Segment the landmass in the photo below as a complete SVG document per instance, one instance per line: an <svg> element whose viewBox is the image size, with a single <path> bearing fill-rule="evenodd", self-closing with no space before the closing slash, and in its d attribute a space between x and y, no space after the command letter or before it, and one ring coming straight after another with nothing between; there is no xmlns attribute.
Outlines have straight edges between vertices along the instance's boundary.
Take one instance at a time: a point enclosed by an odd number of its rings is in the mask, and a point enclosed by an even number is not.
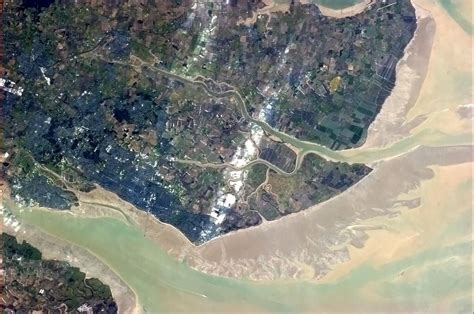
<svg viewBox="0 0 474 314"><path fill-rule="evenodd" d="M86 278L86 275L77 268L71 267L68 263L55 260L44 260L40 251L26 242L18 243L15 237L2 233L0 238L2 282L1 289L1 300L0 309L7 313L28 313L33 311L50 312L75 313L85 312L92 313L117 313L117 308L109 288L96 278Z"/></svg>
<svg viewBox="0 0 474 314"><path fill-rule="evenodd" d="M416 29L416 16L409 0L390 3L374 2L356 15L337 19L324 16L315 4L291 3L286 12L276 11L270 15L257 13L266 5L262 2L169 2L149 3L121 1L113 5L107 1L34 5L14 0L3 10L6 72L1 84L6 92L4 104L5 136L8 157L3 166L14 198L19 204L68 210L79 205L74 190L87 192L99 185L182 232L196 245L232 231L257 225L303 210L345 191L370 173L371 168L363 164L349 164L305 151L301 148L309 140L331 151L362 145L369 125L394 86L396 65Z"/></svg>

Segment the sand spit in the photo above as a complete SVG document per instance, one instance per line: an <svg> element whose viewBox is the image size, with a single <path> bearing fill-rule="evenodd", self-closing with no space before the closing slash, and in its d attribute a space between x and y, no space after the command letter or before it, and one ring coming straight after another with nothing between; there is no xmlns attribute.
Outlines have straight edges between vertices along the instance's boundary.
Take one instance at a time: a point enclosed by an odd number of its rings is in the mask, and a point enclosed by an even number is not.
<svg viewBox="0 0 474 314"><path fill-rule="evenodd" d="M72 266L78 267L90 278L97 278L109 286L119 309L119 313L130 314L138 313L138 307L137 298L134 292L121 280L119 276L100 260L85 249L69 244L60 239L54 237L44 233L33 226L22 226L19 228L4 223L3 202L7 200L7 195L9 195L9 190L8 186L4 180L0 178L0 203L1 210L0 217L1 221L0 226L0 232L5 232L16 237L18 241L24 240L40 250L45 259L52 259L65 261L69 262ZM0 162L4 160L4 156L0 156Z"/></svg>
<svg viewBox="0 0 474 314"><path fill-rule="evenodd" d="M170 256L178 257L185 251L194 246L178 229L171 225L163 223L152 215L144 211L137 208L119 197L115 194L106 190L99 186L94 190L87 193L74 191L80 200L80 205L72 210L72 213L82 216L89 217L101 217L106 216L118 218L134 225L139 226L145 236L152 239L159 239L159 243L162 250L166 251Z"/></svg>
<svg viewBox="0 0 474 314"><path fill-rule="evenodd" d="M99 259L86 250L75 245L70 244L53 236L47 234L33 226L27 225L22 227L18 233L7 225L4 229L4 231L17 237L18 241L25 240L41 251L45 259L53 259L66 261L75 267L79 267L89 278L93 277L99 279L110 287L114 298L119 308L119 313L129 314L139 312L138 307L137 298L135 294L121 279L118 275Z"/></svg>

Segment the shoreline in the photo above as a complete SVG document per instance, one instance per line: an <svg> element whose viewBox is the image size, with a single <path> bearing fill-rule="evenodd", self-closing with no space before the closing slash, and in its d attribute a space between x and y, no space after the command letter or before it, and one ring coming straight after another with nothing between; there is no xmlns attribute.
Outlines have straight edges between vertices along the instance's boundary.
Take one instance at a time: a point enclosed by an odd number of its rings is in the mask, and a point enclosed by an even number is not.
<svg viewBox="0 0 474 314"><path fill-rule="evenodd" d="M86 200L81 200L81 206L77 209L84 214L86 208L94 208L94 206L101 206L93 203L96 198L103 202L114 205L119 208L126 208L127 216L132 216L131 219L135 222L148 238L156 242L166 250L171 255L181 261L188 251L199 250L223 241L225 239L232 238L239 234L244 234L257 229L265 229L275 225L284 225L288 220L307 215L312 211L314 207L320 207L331 201L339 199L341 196L349 193L361 184L368 180L377 172L377 167L371 173L358 182L353 185L343 192L325 201L305 209L299 212L284 216L279 219L272 221L264 221L260 225L234 231L219 236L199 245L193 243L178 229L172 225L162 222L156 217L138 209L131 204L108 192L107 193L101 188L97 191L90 193L84 193L78 192L78 195L82 195ZM336 11L346 14L352 13L352 15L362 12L372 1L367 0L346 9ZM414 42L415 37L418 32L418 27L414 36L408 47L417 46ZM161 239L157 241L157 237L167 239L165 240ZM305 154L315 153L309 151ZM97 192L100 196L96 197ZM171 237L175 237L174 241Z"/></svg>
<svg viewBox="0 0 474 314"><path fill-rule="evenodd" d="M237 278L250 276L252 280L261 280L283 278L302 278L304 266L312 268L315 272L322 271L321 276L312 276L306 279L319 280L332 271L325 272L326 266L320 264L321 258L331 256L331 266L350 260L350 256L344 257L347 248L354 246L358 248L363 247L366 237L364 232L351 233L344 226L374 218L385 221L397 212L401 213L408 208L415 208L419 206L417 200L397 200L400 196L417 187L419 183L432 178L427 166L440 164L463 163L467 162L469 147L449 148L421 148L382 164L374 173L345 193L296 215L287 216L282 220L267 224L259 228L246 229L210 242L196 250L197 258L190 266L204 272ZM342 249L331 250L323 239L340 241L345 238L344 242L338 244ZM395 169L405 169L391 182L385 182L385 177ZM374 197L364 191L376 188L383 185L383 189L378 188L378 196ZM444 152L445 156L429 156L434 152ZM419 160L420 156L426 160ZM341 217L346 217L341 222ZM296 267L294 271L289 270ZM277 273L277 277L272 276Z"/></svg>
<svg viewBox="0 0 474 314"><path fill-rule="evenodd" d="M79 217L97 218L108 217L123 221L128 221L156 245L156 249L164 251L175 260L185 263L196 271L225 278L248 279L257 285L261 283L294 281L327 284L336 283L361 266L378 266L395 261L430 247L432 241L436 241L435 233L425 232L454 226L450 220L454 215L442 214L450 211L450 198L444 198L445 193L458 196L458 189L447 189L445 182L458 179L458 173L465 174L468 169L468 147L449 146L437 147L423 147L418 140L415 147L369 165L373 171L343 192L323 202L273 221L224 234L198 246L189 241L180 230L137 208L114 194L99 187L91 193L83 193L79 207L75 207L69 214ZM427 38L417 29L406 50L405 55L398 63L396 71L397 79L396 85L367 131L367 138L357 150L386 147L411 134L416 134L419 126L432 117L433 111L410 118L408 113L416 107L419 99L426 91L413 84L425 87L433 56L433 44L429 45L429 56L424 75L413 79L414 71L407 64L410 58L419 71L423 66L417 63L417 58L407 53L408 49L416 50L427 46ZM77 248L71 251L71 256L89 278L91 269L99 275L95 276L105 283L103 276L111 272L134 294L134 304L119 306L119 313L140 313L141 308L135 291L109 264L83 246L69 243ZM43 241L43 234L54 238L46 248L53 255L65 254L63 239L49 234L35 226L30 230L25 223L20 232L32 232L33 241ZM438 32L438 16L421 7L422 0L412 0L418 15L419 9L427 11ZM406 280L410 273L410 266L398 276L385 277L389 280ZM319 260L330 265L330 269L319 278ZM328 250L322 243L326 237L339 242ZM337 224L344 225L353 213L356 218L340 231L331 227ZM374 229L355 230L354 225L372 225ZM389 102L395 92L407 96L402 103L397 95ZM448 205L438 206L431 198L443 200ZM107 270L101 272L96 265L101 263ZM427 89L435 97L439 95L437 90ZM425 188L432 185L440 185L432 191ZM400 75L408 89L400 86ZM456 212L464 205L463 201L455 207ZM123 297L120 302L126 304L127 300ZM338 215L338 220L332 219L332 215ZM348 234L350 239L345 240L343 236ZM445 177L439 177L439 172L444 173ZM96 200L105 204L93 204ZM118 213L113 206L120 208Z"/></svg>
<svg viewBox="0 0 474 314"><path fill-rule="evenodd" d="M395 86L388 98L385 101L376 117L367 130L367 135L364 143L360 146L351 150L361 150L371 148L383 148L395 143L400 140L409 135L410 131L423 122L423 117L410 121L405 120L406 115L415 105L421 94L421 88L427 76L431 57L436 29L436 23L430 12L415 1L412 0L412 4L415 9L417 20L417 27L412 39L406 48L403 58L399 60L396 69L396 79Z"/></svg>
<svg viewBox="0 0 474 314"><path fill-rule="evenodd" d="M264 221L259 225L233 231L214 238L202 244L198 245L193 244L195 248L203 247L207 244L211 243L239 232L245 232L251 229L260 228L265 228L264 224L280 223L284 223L285 218L287 219L292 216L302 215L313 208L326 203L342 195L351 190L377 171L376 164L382 161L378 161L369 165L374 170L346 190L335 196L323 202L319 203L295 213L280 217L279 219L271 221ZM407 59L413 58L413 55L419 53L419 45L423 46L426 38L418 26L409 44L405 49L405 56L398 62L397 69L396 87L400 76L406 73L399 73L400 63L408 64ZM339 10L330 9L325 7L326 13L321 10L324 15L333 14L350 14L345 16L332 16L335 17L345 17L362 13L374 0L364 0L364 1L347 8ZM426 60L426 66L418 64L418 68L425 68L421 76L418 81L419 84L413 88L409 99L411 100L408 104L412 102L413 107L420 93L420 89L426 75L432 44L432 37L429 41L428 58L420 57ZM415 9L417 18L422 19L429 19L427 23L432 22L433 18L430 16L429 11L421 7L412 0L411 2ZM375 125L375 131L373 126L377 119L382 120L380 123L387 122L379 118L389 99L386 99L381 110L374 121L371 124L368 131L380 133ZM409 150L382 160L385 161L399 157L404 154L410 153L418 148L418 145ZM367 139L361 147L349 150L371 148L370 144L366 147L369 137L369 133ZM302 160L306 155L314 153L319 156L318 152L308 151L301 156ZM393 96L396 90L393 90L389 97L397 97L398 95ZM406 91L402 91L396 91L403 94ZM408 107L406 113L412 107ZM154 218L161 223L155 216ZM321 5L315 4L321 8ZM434 37L434 33L430 36Z"/></svg>
<svg viewBox="0 0 474 314"><path fill-rule="evenodd" d="M213 263L219 260L222 261L243 258L246 254L240 255L239 251L223 249L229 243L245 246L250 241L257 246L265 242L257 238L266 238L266 232L271 233L276 230L285 229L290 234L302 228L293 228L295 224L306 221L311 216L315 217L326 212L338 212L346 207L341 204L346 204L347 200L367 189L367 186L378 186L385 175L378 173L385 168L391 168L390 164L396 164L410 156L417 155L426 150L445 151L452 151L451 147L430 149L421 147L411 152L393 159L376 168L372 173L343 193L320 204L314 206L304 211L283 217L277 221L273 221L251 228L242 229L216 238L199 246L192 244L179 230L172 226L164 224L154 217L150 218L146 213L136 208L107 191L96 191L97 196L114 203L113 205L122 207L126 212L136 223L136 227L140 230L146 229L146 237L164 250L169 255L181 262L186 261L193 269L210 274L239 279L240 275L225 273L227 269L218 269ZM250 258L255 261L261 256L271 256L267 250L261 247L262 254L257 250L256 256ZM262 281L269 279L266 273L249 278L256 281ZM302 274L284 275L283 278L301 278ZM279 250L279 244L273 243L274 247L268 251ZM91 217L98 214L85 211L85 215ZM385 208L390 209L390 205L377 206L377 208ZM410 164L411 172L418 168ZM467 147L457 147L463 152ZM383 216L389 215L389 211L381 214ZM391 188L383 193L393 192ZM423 173L423 168L417 172ZM328 211L331 207L337 209ZM394 197L386 197L391 200ZM226 265L231 269L232 265ZM363 204L370 200L366 199ZM316 221L320 219L310 219ZM309 230L307 234L312 234ZM248 239L258 237L253 240ZM249 276L242 274L243 277ZM238 240L242 238L247 240Z"/></svg>
<svg viewBox="0 0 474 314"><path fill-rule="evenodd" d="M43 259L50 260L67 261L72 267L77 267L86 274L86 278L97 278L105 284L111 289L112 295L118 307L118 313L129 314L127 313L139 314L140 306L136 292L130 287L112 267L88 249L79 245L57 237L35 226L28 224L22 224L22 228L17 232L10 227L3 226L2 231L15 236L18 241L24 240L41 251ZM52 211L51 209L37 208L33 210L41 210ZM21 210L29 210L27 209L18 209Z"/></svg>
<svg viewBox="0 0 474 314"><path fill-rule="evenodd" d="M266 230L272 228L276 225L285 229L288 221L295 220L305 220L300 217L313 215L323 207L328 207L327 204L333 202L340 203L342 199L346 199L358 189L359 185L365 185L370 181L374 181L373 176L381 170L378 164L373 172L358 182L342 193L326 201L306 209L294 214L285 216L277 220L264 223L254 227L238 230L215 238L203 244L196 246L189 241L176 227L162 222L152 215L140 210L123 200L119 199L117 195L111 196L111 192L105 191L105 194L100 190L88 195L87 199L97 197L102 201L109 201L123 209L137 224L140 229L145 233L148 238L164 249L168 254L181 261L190 258L196 258L196 264L190 266L197 270L206 272L206 269L200 269L198 264L207 258L203 252L211 247L221 247L220 251L223 252L221 259L222 261L227 258L224 242L228 240L237 241L236 238L246 237L250 234L261 233ZM406 49L418 49L418 46L423 44L426 38L416 29L414 37ZM371 124L371 128L378 120L383 121L387 121L381 117L382 111L391 111L386 105L387 99L382 106L382 110L377 116L376 120ZM393 158L397 164L399 159L403 159L405 156L394 156L391 160L386 160L382 163L391 163ZM75 210L87 215L87 206L82 206ZM421 7L418 5L418 1L412 1L418 14ZM413 104L414 106L421 91L418 91L414 97ZM404 151L402 155L410 155L415 154L416 148L409 153ZM399 74L399 65L397 65L397 82L403 74ZM411 55L408 55L399 61L407 62ZM220 274L220 270L215 269L214 273L223 276L228 277L230 276ZM381 136L380 131L372 128L372 132ZM422 86L425 78L418 78ZM372 138L369 133L365 144ZM94 204L88 204L88 206L93 210ZM397 136L404 137L403 133ZM366 144L360 147L365 149ZM418 39L421 43L414 42ZM431 44L429 51L431 55ZM429 64L426 66L428 72ZM406 111L410 111L409 107Z"/></svg>
<svg viewBox="0 0 474 314"><path fill-rule="evenodd" d="M418 208L420 203L411 201L402 195L418 189L420 182L433 179L431 165L443 166L468 162L470 147L447 147L445 148L420 148L410 153L383 163L373 173L344 193L297 215L289 215L282 221L274 221L259 227L245 229L196 247L179 235L176 229L165 225L154 219L147 222L149 218L146 214L114 196L110 192L104 191L104 199L116 198L120 204L113 204L123 207L125 212L138 223L133 227L140 233L148 223L146 238L154 243L159 249L179 262L184 262L193 269L204 273L227 278L245 278L257 282L264 282L268 280L284 281L297 279L318 282L332 271L317 262L330 256L337 259L330 262L331 269L350 261L349 250L354 250L353 246L361 250L367 240L365 230L356 230L347 226L368 224L364 222L372 218L387 224L386 220L393 217L394 212L402 213L408 208ZM111 208L102 213L77 207L74 214L83 218L109 218L122 221L117 215L109 216L110 212L115 213ZM375 197L363 192L380 186L384 186ZM389 182L385 180L387 174L393 173L393 169L399 169L400 173ZM64 250L57 250L54 246L50 249L56 254L64 254ZM343 241L331 245L323 239ZM88 269L88 276L92 275L89 268L90 262L80 269ZM383 225L375 224L372 228L381 229ZM84 255L76 252L73 257ZM344 240L343 234L351 236ZM102 261L109 268L114 271L107 263ZM66 215L71 213L56 213ZM28 231L32 228L22 228ZM123 285L129 285L124 280ZM47 209L38 210L52 211Z"/></svg>

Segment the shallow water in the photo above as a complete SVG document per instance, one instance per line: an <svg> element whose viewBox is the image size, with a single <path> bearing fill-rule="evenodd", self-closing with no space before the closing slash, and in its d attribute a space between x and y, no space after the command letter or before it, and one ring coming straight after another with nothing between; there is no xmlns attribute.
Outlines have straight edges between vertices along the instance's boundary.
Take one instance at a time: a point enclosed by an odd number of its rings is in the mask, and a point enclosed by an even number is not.
<svg viewBox="0 0 474 314"><path fill-rule="evenodd" d="M34 225L54 236L86 248L117 272L128 285L137 293L143 312L195 311L216 312L243 309L268 312L301 312L321 310L362 310L387 309L396 306L401 310L418 309L428 309L440 301L439 297L456 296L450 306L453 310L470 306L469 295L471 279L464 275L470 272L471 241L466 241L438 248L421 251L410 257L379 266L375 266L367 263L361 265L348 275L333 283L320 284L307 281L286 281L258 282L229 279L207 275L193 270L183 263L176 262L152 242L144 238L141 231L118 220L111 218L81 218L58 212L24 210L22 212L12 209L22 223ZM401 280L400 274L408 269L416 274L416 280ZM459 229L455 228L449 232L459 233Z"/></svg>

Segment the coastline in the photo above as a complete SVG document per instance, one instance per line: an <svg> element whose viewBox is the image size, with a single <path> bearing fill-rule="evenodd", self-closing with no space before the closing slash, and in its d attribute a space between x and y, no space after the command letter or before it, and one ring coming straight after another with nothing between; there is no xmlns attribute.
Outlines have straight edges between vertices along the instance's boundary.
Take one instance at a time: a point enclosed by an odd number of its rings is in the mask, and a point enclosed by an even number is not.
<svg viewBox="0 0 474 314"><path fill-rule="evenodd" d="M460 149L447 148L443 149L439 148L433 149L420 148L408 154L383 163L374 173L346 192L324 203L316 205L297 214L288 216L278 221L225 236L216 241L211 241L197 249L197 257L192 265L201 271L232 277L249 277L255 280L263 280L289 278L302 278L306 267L312 268L316 275L306 279L319 279L331 271L326 264L334 265L351 260L347 248L355 246L360 249L367 238L365 232L351 233L344 225L350 225L359 219L363 221L377 217L384 220L408 208L415 208L420 205L417 200L398 200L399 196L418 186L420 182L431 178L431 173L425 164L432 151L443 152L446 156L433 162L433 164L443 164L451 158L455 164L459 158L463 158L463 163L468 161L470 148L465 147ZM338 239L337 248L331 249L329 243ZM366 191L377 191L377 197L372 196ZM384 180L388 176L392 176L391 183ZM394 169L398 169L398 176L393 176ZM423 162L417 160L424 157ZM273 274L279 274L276 278Z"/></svg>
<svg viewBox="0 0 474 314"><path fill-rule="evenodd" d="M410 88L409 97L404 103L402 113L397 113L396 124L394 129L399 130L400 125L406 122L399 117L406 113L415 103L419 95L427 70L429 62L434 34L434 21L428 10L424 9L415 2L417 1L410 0L416 11L417 19L423 20L423 28L417 27L414 36L405 50L405 56L397 63L396 85L389 98L385 100L381 110L374 121L369 127L367 139L361 147L350 150L357 150L385 146L380 144L380 140L387 140L387 135L380 130L385 130L387 121L389 122L393 121L393 110L400 106L400 98L407 94L406 85ZM350 187L345 191L321 203L315 205L302 211L285 216L273 221L264 221L259 225L221 235L195 247L204 247L210 243L214 242L226 237L230 237L236 233L243 232L256 228L265 228L265 224L283 224L286 220L293 216L303 215L312 208L320 206L346 193L354 188L373 174L371 173ZM343 9L337 10L329 8L316 4L320 9L322 14L328 16L338 18L342 18L362 13L375 0L364 0L364 1ZM401 155L412 152L418 148L418 145L408 151L392 157L388 159L395 159ZM402 139L404 134L397 134L396 140ZM399 87L400 80L404 80L405 86ZM373 172L377 170L376 165L372 164ZM305 4L314 2L308 1L302 1ZM411 79L414 71L416 77ZM155 218L158 223L162 222ZM308 155L313 152L307 152ZM388 137L392 139L395 137Z"/></svg>
<svg viewBox="0 0 474 314"><path fill-rule="evenodd" d="M470 159L470 147L448 147L444 148L420 148L410 154L382 163L376 175L362 182L357 191L351 191L326 205L315 208L307 214L287 220L285 224L269 226L264 230L253 229L219 241L202 251L191 247L180 262L168 257L162 246L144 239L139 226L129 227L123 219L101 218L83 214L74 216L60 212L24 209L24 214L18 213L19 218L27 230L30 223L62 239L87 247L120 272L126 280L139 293L143 310L160 308L164 311L208 311L219 308L229 311L237 307L226 306L233 296L252 295L252 301L243 298L248 310L281 308L280 302L304 311L312 312L332 309L330 300L323 306L327 290L336 297L348 289L346 282L352 287L366 265L379 267L377 263L373 263L370 249L389 257L388 269L382 262L381 279L390 281L400 273L406 272L405 260L413 260L404 253L413 253L406 245L413 244L405 235L412 236L412 227L424 234L429 230L440 233L447 229L459 230L452 222L457 222L464 206L457 206L455 211L448 208L452 203L449 197L433 212L433 207L444 194L438 192L445 183L444 178L453 178L454 190L450 188L444 191L462 203L466 196L466 186L463 182ZM387 232L397 237L400 225L407 241L400 241L397 250L388 250L379 239ZM362 301L382 305L379 298L366 300L366 293L358 291L357 296L340 304L342 309L359 309ZM317 262L333 264L326 274L336 271L339 275L334 278L320 280L318 268L325 265ZM441 253L452 238L446 238L441 248L436 237L426 236L435 244L435 248ZM335 226L343 235L349 233L352 237L335 243L339 237L332 237ZM461 180L452 176L451 166L463 168L454 172L464 174ZM302 296L297 292L287 297L287 289L300 291L311 291ZM358 254L364 259L353 262L347 257L351 254ZM395 296L403 296L403 285L399 285ZM320 297L310 303L305 303L310 295ZM439 177L433 167L442 169L444 176ZM422 270L425 265L422 258L416 269ZM430 295L430 288L425 286L424 294ZM367 192L367 188L371 188L376 197ZM117 217L115 211L108 208L108 212ZM217 274L221 276L208 276L201 273ZM413 221L411 213L415 213L418 218ZM399 265L394 272L391 263ZM415 307L423 310L423 302ZM347 255L341 255L347 245ZM229 280L224 277L233 277L239 280ZM189 266L201 271L195 273ZM322 246L324 240L332 241ZM275 292L282 294L275 299ZM431 198L434 192L439 198ZM386 180L387 175L391 175L391 180ZM424 249L417 246L417 252ZM364 288L374 287L364 284ZM329 219L336 219L334 224ZM396 222L403 218L403 223ZM432 188L426 189L428 183Z"/></svg>
<svg viewBox="0 0 474 314"><path fill-rule="evenodd" d="M391 236L385 234L384 225L394 221L386 220L398 211L403 215L407 209L418 210L423 206L416 203L417 194L406 200L402 190L396 184L416 190L416 184L430 180L430 167L415 165L421 159L431 159L430 152L442 155L447 154L457 162L455 149L450 147L430 150L418 148L377 164L373 172L341 194L322 203L295 214L283 217L277 221L265 222L258 226L233 232L214 239L199 246L194 246L177 228L161 222L155 217L140 210L111 193L100 188L90 193L83 193L81 207L73 209L73 214L99 217L105 215L120 219L110 208L98 211L94 204L85 204L97 200L122 209L126 216L163 250L180 261L186 261L192 267L202 272L237 278L245 277L254 280L293 278L313 280L318 278L318 264L313 255L322 254L318 257L328 263L334 262L338 265L329 270L322 281L331 281L350 271L351 267L371 257L370 253L385 249L378 241L390 244ZM419 115L411 120L406 118L408 112L415 106L423 91L412 84L423 86L429 67L429 61L423 76L423 66L418 61L426 57L408 54L397 67L397 84L389 98L396 93L391 102L387 99L376 119L370 126L366 142L358 149L384 146L409 134L416 127L428 119L416 120ZM321 221L330 218L331 213L343 217L354 210L356 219L371 219L364 210L364 204L371 208L371 214L377 214L375 209L388 209L381 216L377 216L373 225L377 230L364 230L354 233L354 238L337 243L334 257L322 250L320 241L331 231ZM416 33L408 48L414 53L422 46L431 58L432 47L427 37ZM415 234L410 234L397 244L401 247L417 239ZM94 267L93 259L97 256L91 256L88 263L79 264L89 276L89 267ZM60 246L46 247L52 256L65 252ZM372 204L367 191L378 191L383 188L391 192L381 191ZM128 311L139 311L139 306L136 301L134 307L124 305ZM345 237L351 229L351 225L339 232ZM85 255L79 250L71 250L74 256ZM385 177L390 177L393 183L384 182ZM438 156L441 165L449 158L444 159ZM385 133L390 123L394 122L389 132ZM99 271L97 277L102 280L103 273ZM400 79L406 79L403 86L399 84ZM459 155L466 154L465 150L461 148ZM428 16L424 16L427 20L426 24L430 24ZM385 202L379 199L384 198L391 199ZM260 266L263 270L251 270ZM98 260L112 270L106 263ZM337 209L331 211L331 205ZM56 238L53 242L62 241ZM416 8L418 14L421 7ZM416 69L409 65L417 65ZM357 198L360 193L363 198Z"/></svg>
<svg viewBox="0 0 474 314"><path fill-rule="evenodd" d="M309 208L297 213L283 217L275 221L265 221L260 225L250 228L235 231L218 237L198 246L191 243L178 229L171 225L162 222L152 215L138 209L111 193L100 188L88 193L83 193L76 191L81 200L81 206L73 211L87 216L93 213L100 216L102 212L97 212L97 206L100 202L108 205L112 207L120 208L125 211L125 215L129 216L143 230L147 237L158 243L169 255L173 256L179 260L183 260L190 251L203 250L220 242L224 239L232 238L241 233L254 232L251 230L260 229L264 230L274 226L278 226L286 224L287 220L295 219L295 217L305 217L312 208ZM324 9L326 13L341 17L357 14L363 12L372 1L368 0L342 10ZM371 174L339 195L313 207L325 206L326 203L330 203L333 199L337 199L342 195L349 193L361 184L365 184L365 181L370 180ZM411 46L416 46L412 39Z"/></svg>
<svg viewBox="0 0 474 314"><path fill-rule="evenodd" d="M345 252L352 242L357 243L365 241L364 233L353 233L345 242L339 243L340 248L334 251L322 243L320 239L336 239L345 234L344 238L350 235L345 227L333 228L341 223L352 224L348 221L338 221L343 215L352 222L353 217L361 216L367 219L374 217L391 217L395 208L416 207L418 203L397 200L398 196L419 185L420 180L430 179L430 173L424 163L435 157L435 164L445 164L446 160L453 159L452 163L466 162L468 147L424 148L420 147L412 152L387 161L378 166L371 176L365 178L344 193L327 201L295 214L286 216L276 221L268 222L256 227L244 229L219 237L200 246L195 246L174 227L164 224L129 204L107 191L96 191L94 196L89 198L100 199L111 205L120 207L136 224L139 230L146 230L146 237L155 243L168 254L180 262L186 262L190 267L205 273L236 278L246 277L255 281L296 278L312 280L318 279L327 271L325 266L318 265L317 253L329 256L333 253L343 259L331 262L336 264L348 261L349 257ZM73 211L83 217L102 217L111 212L98 212L91 208L77 208ZM394 169L406 169L388 184L385 179ZM365 191L380 190L377 198L373 198ZM431 151L442 152L443 159L435 155L431 159ZM253 243L250 248L247 243Z"/></svg>
<svg viewBox="0 0 474 314"><path fill-rule="evenodd" d="M398 63L396 69L396 81L395 86L388 98L385 101L375 119L370 125L367 131L367 135L363 145L352 150L360 150L379 147L385 147L409 135L410 130L423 122L425 118L421 117L409 122L405 118L410 109L414 107L420 95L422 86L427 75L436 28L436 24L430 13L417 4L417 1L412 1L417 17L417 28L412 39L406 48L404 56Z"/></svg>
<svg viewBox="0 0 474 314"><path fill-rule="evenodd" d="M19 241L24 240L40 250L44 259L48 259L66 261L73 267L77 267L82 271L86 273L87 278L97 278L110 287L114 299L117 304L120 313L127 314L138 314L140 307L136 293L126 284L115 270L97 256L93 254L87 249L58 238L40 229L35 226L27 225L27 228L22 228L17 232L10 227L3 226L2 231L15 236ZM37 210L46 210L44 209L34 209Z"/></svg>
<svg viewBox="0 0 474 314"><path fill-rule="evenodd" d="M422 21L424 25L417 31L409 47L410 51L403 60L403 65L409 68L403 68L397 67L397 87L401 79L407 79L414 71L418 74L415 79L404 85L410 87L409 95L402 112L395 112L397 123L392 129L399 131L401 124L404 128L405 133L400 133L390 134L390 139L402 139L412 129L421 122L417 121L409 123L404 118L406 114L416 103L420 94L420 88L423 84L428 71L434 33L435 22L429 11L422 8L418 1L414 1L414 5L417 11L417 15ZM383 105L384 111L387 119L382 119L383 115L380 114L376 117L379 124L379 129L376 128L377 124L371 126L371 134L368 135L368 140L362 148L382 146L388 142L379 142L387 138L387 134L381 131L386 127L382 124L392 120L386 116L393 116L393 112L389 112L401 103L396 100L401 96L407 93L406 88L399 88L391 94L392 99L391 106ZM223 255L226 255L229 250L225 250L222 242L247 233L252 233L259 229L266 230L271 224L282 225L299 215L304 216L308 215L308 208L307 210L291 215L283 217L277 221L267 222L255 227L237 231L214 239L198 247L203 250L210 246L219 247ZM416 147L407 152L389 159L396 159L419 149ZM209 266L207 271L214 273L211 269L217 265ZM349 193L352 188L336 197L337 198L343 194ZM374 135L379 137L377 141ZM369 178L365 178L361 181L365 181ZM408 69L413 72L405 71Z"/></svg>

